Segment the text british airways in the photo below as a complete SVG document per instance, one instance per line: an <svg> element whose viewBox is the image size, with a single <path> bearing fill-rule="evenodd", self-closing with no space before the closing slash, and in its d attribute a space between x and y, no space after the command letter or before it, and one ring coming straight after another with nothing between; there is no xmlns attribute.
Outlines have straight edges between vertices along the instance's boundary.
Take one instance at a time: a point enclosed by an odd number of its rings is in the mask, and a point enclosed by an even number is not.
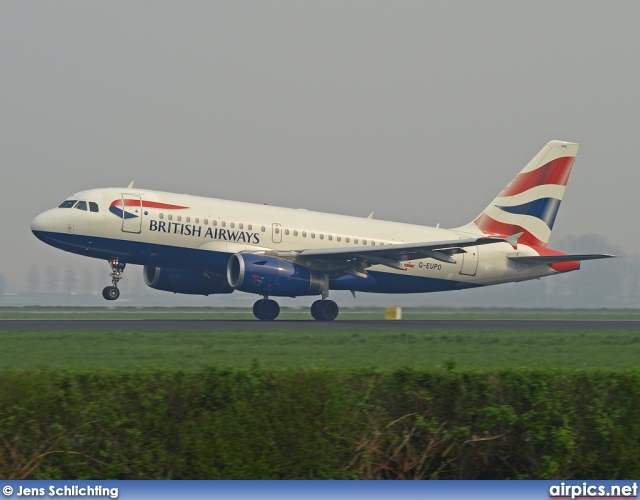
<svg viewBox="0 0 640 500"><path fill-rule="evenodd" d="M180 235L201 237L228 241L241 242L251 244L260 244L259 233L252 232L231 230L222 228L206 228L203 235L203 227L198 225L186 224L181 223L150 220L149 225L149 230L154 231Z"/></svg>

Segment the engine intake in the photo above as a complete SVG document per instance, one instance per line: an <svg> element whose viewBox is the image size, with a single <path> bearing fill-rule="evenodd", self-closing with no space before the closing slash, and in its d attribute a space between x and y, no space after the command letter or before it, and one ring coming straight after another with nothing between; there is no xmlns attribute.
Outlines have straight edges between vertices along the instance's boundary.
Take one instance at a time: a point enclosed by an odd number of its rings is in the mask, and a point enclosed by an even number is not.
<svg viewBox="0 0 640 500"><path fill-rule="evenodd" d="M144 266L143 271L144 282L150 287L154 289L176 293L203 295L232 293L233 290L224 278L214 277L209 276L202 272L165 268L160 268L152 266Z"/></svg>
<svg viewBox="0 0 640 500"><path fill-rule="evenodd" d="M228 263L227 272L228 284L236 290L263 295L294 297L308 295L320 295L324 289L328 289L328 279L325 274L311 270L301 265L277 258L247 253L238 253L232 255Z"/></svg>

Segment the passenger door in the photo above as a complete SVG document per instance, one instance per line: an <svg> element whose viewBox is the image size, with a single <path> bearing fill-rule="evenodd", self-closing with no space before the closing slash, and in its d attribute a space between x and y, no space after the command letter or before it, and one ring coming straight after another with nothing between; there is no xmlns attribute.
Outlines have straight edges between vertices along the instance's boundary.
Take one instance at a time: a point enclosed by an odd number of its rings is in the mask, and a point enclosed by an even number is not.
<svg viewBox="0 0 640 500"><path fill-rule="evenodd" d="M142 209L141 197L136 195L122 194L122 211L123 215L122 224L122 231L132 233L141 233L142 219L143 214Z"/></svg>

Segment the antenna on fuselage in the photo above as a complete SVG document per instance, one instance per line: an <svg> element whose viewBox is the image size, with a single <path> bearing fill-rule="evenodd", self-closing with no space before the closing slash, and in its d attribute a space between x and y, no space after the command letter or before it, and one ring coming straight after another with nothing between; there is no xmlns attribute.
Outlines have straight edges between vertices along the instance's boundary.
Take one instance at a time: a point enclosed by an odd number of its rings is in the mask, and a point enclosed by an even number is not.
<svg viewBox="0 0 640 500"><path fill-rule="evenodd" d="M133 187L135 181L131 181L131 183L127 186L127 190L128 189L134 188Z"/></svg>

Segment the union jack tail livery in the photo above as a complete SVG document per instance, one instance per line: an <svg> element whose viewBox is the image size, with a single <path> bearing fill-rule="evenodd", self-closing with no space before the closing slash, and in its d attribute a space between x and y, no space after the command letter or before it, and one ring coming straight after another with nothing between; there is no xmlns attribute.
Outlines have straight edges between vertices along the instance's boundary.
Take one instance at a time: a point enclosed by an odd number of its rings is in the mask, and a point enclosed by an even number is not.
<svg viewBox="0 0 640 500"><path fill-rule="evenodd" d="M546 247L549 241L554 222L578 151L579 144L554 140L549 142L524 168L473 222L459 229L468 232L507 237L522 233L517 242L536 247Z"/></svg>

